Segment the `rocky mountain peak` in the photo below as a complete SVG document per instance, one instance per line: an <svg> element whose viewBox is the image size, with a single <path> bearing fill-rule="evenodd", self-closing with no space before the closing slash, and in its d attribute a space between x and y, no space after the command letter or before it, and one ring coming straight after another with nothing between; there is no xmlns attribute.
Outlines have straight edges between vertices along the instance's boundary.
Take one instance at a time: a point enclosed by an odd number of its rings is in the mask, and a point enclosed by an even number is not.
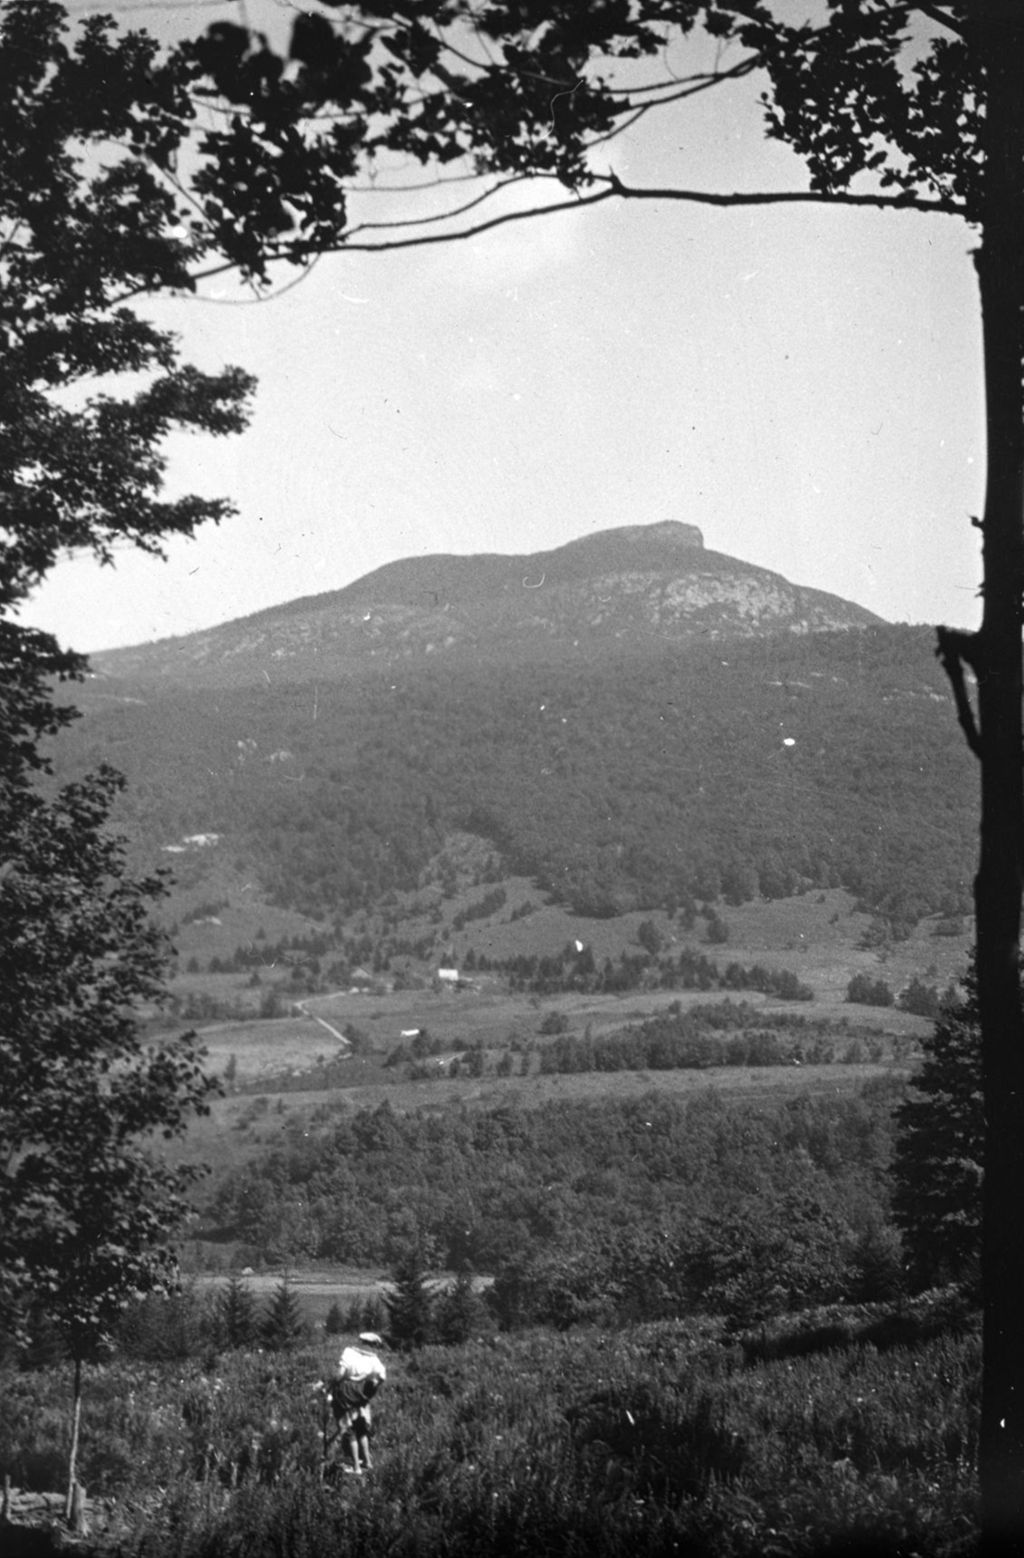
<svg viewBox="0 0 1024 1558"><path fill-rule="evenodd" d="M672 520L595 532L548 551L526 555L434 555L389 563L340 590L299 599L203 632L94 656L94 669L99 675L196 685L241 685L266 680L348 679L371 670L435 659L513 664L567 656L594 657L694 639L749 637L778 632L802 633L866 625L879 619L850 601L791 584L780 575L707 549L698 526Z"/></svg>

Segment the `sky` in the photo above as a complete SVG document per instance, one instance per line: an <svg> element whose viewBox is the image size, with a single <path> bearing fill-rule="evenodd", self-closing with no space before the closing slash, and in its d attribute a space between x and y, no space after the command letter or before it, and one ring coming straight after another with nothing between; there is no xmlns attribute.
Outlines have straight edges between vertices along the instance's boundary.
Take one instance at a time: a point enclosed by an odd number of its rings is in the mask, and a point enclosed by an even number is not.
<svg viewBox="0 0 1024 1558"><path fill-rule="evenodd" d="M325 256L308 277L273 300L255 303L228 278L208 284L204 300L150 300L145 311L181 336L185 357L210 370L233 361L259 376L251 427L231 441L178 437L169 444L169 490L231 497L238 516L171 545L164 563L126 550L105 570L83 556L63 561L26 606L21 620L55 632L62 643L86 652L192 632L296 598L339 588L395 559L433 553L536 553L603 529L675 519L701 527L706 546L854 601L889 620L977 625L978 538L969 521L983 503L984 442L979 317L969 228L948 216L821 207L704 208L677 202L608 202L594 209L513 224L465 243L389 254ZM805 189L803 168L785 148L765 141L750 78L655 115L610 147L608 161L627 182L727 189ZM155 28L238 16L238 5L147 6L134 0L131 21ZM278 26L287 10L275 0L248 0L249 19Z"/></svg>

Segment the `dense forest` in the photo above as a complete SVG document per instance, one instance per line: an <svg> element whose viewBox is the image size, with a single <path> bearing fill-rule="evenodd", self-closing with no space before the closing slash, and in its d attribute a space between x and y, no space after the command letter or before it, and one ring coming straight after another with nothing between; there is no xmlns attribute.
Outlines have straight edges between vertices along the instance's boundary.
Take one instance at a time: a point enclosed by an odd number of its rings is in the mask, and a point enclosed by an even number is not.
<svg viewBox="0 0 1024 1558"><path fill-rule="evenodd" d="M219 850L259 880L274 901L322 918L373 905L388 891L413 888L425 863L454 828L476 833L494 844L509 871L527 876L581 913L600 914L686 901L785 896L806 887L843 886L897 927L928 913L963 913L968 906L975 828L970 754L951 737L949 700L925 629L882 627L856 631L726 642L571 664L391 672L354 681L171 693L98 681L83 700L88 713L62 747L62 772L107 758L131 779L123 820L135 840L165 847L187 835L217 834ZM205 863L177 855L175 869L195 871Z"/></svg>
<svg viewBox="0 0 1024 1558"><path fill-rule="evenodd" d="M536 1289L541 1268L608 1307L621 1303L663 1314L694 1306L710 1282L708 1241L734 1240L737 1249L760 1227L762 1239L791 1249L794 1282L808 1282L817 1298L832 1290L862 1292L881 1281L878 1253L896 1244L888 1219L886 1174L892 1145L892 1108L903 1084L883 1079L842 1095L803 1094L772 1105L726 1101L712 1089L685 1101L669 1095L471 1111L458 1103L401 1115L386 1104L337 1117L326 1104L318 1121L295 1126L284 1146L239 1169L221 1183L208 1210L209 1234L242 1242L254 1258L392 1263L413 1243L430 1249L438 1264L492 1272L500 1285L528 1266ZM829 1284L813 1275L828 1251ZM638 1288L622 1295L626 1272L635 1273Z"/></svg>

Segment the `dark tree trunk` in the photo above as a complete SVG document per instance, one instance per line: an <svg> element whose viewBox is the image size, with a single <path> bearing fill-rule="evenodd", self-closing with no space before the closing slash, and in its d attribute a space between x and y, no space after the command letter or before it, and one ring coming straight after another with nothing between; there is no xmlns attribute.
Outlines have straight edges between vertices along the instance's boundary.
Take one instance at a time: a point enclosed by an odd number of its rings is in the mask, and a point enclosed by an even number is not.
<svg viewBox="0 0 1024 1558"><path fill-rule="evenodd" d="M985 1554L1024 1551L1024 1036L1018 971L1024 834L1022 771L1021 597L1024 586L1024 399L1022 395L1024 275L1024 9L1018 0L983 0L975 19L986 88L986 156L982 243L976 257L982 311L987 425L987 480L983 521L983 621L967 656L976 673L981 767L981 850L976 885L978 996L981 1022L985 1112L983 1239L983 1371L980 1467Z"/></svg>

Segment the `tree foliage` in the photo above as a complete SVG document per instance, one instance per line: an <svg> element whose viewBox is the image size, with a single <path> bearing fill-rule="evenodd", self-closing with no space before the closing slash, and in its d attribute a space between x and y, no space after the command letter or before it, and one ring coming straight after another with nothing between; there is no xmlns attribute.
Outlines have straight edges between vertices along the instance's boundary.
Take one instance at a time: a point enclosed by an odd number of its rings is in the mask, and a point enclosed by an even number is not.
<svg viewBox="0 0 1024 1558"><path fill-rule="evenodd" d="M738 1328L756 1325L776 1316L848 1296L850 1280L851 1231L847 1224L813 1194L791 1190L780 1196L755 1196L727 1216L704 1223L691 1260L690 1280L702 1305Z"/></svg>
<svg viewBox="0 0 1024 1558"><path fill-rule="evenodd" d="M336 1264L389 1266L396 1285L412 1250L411 1286L427 1281L423 1246L437 1251L437 1265L457 1270L464 1265L492 1274L503 1266L573 1259L592 1291L602 1239L624 1250L626 1229L669 1229L680 1236L763 1193L766 1205L779 1206L789 1192L807 1193L859 1234L867 1217L887 1223L887 1170L897 1083L884 1080L848 1095L796 1097L770 1106L725 1101L715 1089L699 1090L689 1102L663 1093L587 1103L582 1100L468 1111L458 1102L401 1116L385 1106L363 1110L306 1139L298 1128L290 1142L226 1176L210 1198L210 1220L261 1252L272 1246L285 1258L298 1258L300 1240L314 1258Z"/></svg>
<svg viewBox="0 0 1024 1558"><path fill-rule="evenodd" d="M62 1323L75 1356L83 1356L106 1334L127 1297L167 1282L172 1268L162 1242L186 1211L185 1193L195 1171L169 1168L149 1149L154 1137L177 1135L215 1086L205 1077L191 1036L154 1048L141 1047L137 1025L137 1006L159 1000L165 956L161 937L147 917L162 885L155 880L134 881L124 874L123 847L103 826L120 781L108 770L46 799L33 795L0 796L7 870L0 887L0 1118L0 1220L4 1298L15 1307L28 1298L43 1302Z"/></svg>
<svg viewBox="0 0 1024 1558"><path fill-rule="evenodd" d="M191 287L190 272L209 241L196 214L183 223L184 204L175 193L174 163L194 117L182 66L158 60L157 45L140 34L115 35L108 21L87 17L69 42L62 7L47 0L9 0L0 13L0 132L5 150L0 166L0 479L4 516L0 539L0 612L10 613L68 551L88 551L107 564L126 541L154 553L168 535L191 535L199 524L232 512L225 500L162 496L163 442L172 430L232 433L243 427L253 380L236 367L211 376L181 361L177 341L126 305L133 295L148 289ZM82 663L59 659L52 639L5 622L1 642L5 680L36 664L46 673ZM49 716L15 701L22 727L37 732Z"/></svg>
<svg viewBox="0 0 1024 1558"><path fill-rule="evenodd" d="M880 1007L888 1007L894 1005L894 996L892 990L884 980L872 979L870 975L862 971L852 976L847 986L846 999L849 1003Z"/></svg>
<svg viewBox="0 0 1024 1558"><path fill-rule="evenodd" d="M255 667L248 686L185 690L176 676L124 686L139 702L124 706L88 698L89 715L61 742L61 766L96 763L115 737L131 789L124 815L138 834L163 840L208 829L228 835L276 901L318 916L373 902L390 889L411 889L446 833L463 829L492 839L507 870L534 877L582 913L607 913L719 896L784 897L804 887L845 886L886 920L912 922L922 914L967 909L973 851L969 753L949 743L949 703L925 628L879 626L860 633L787 634L730 643L726 667L719 643L580 661L568 654L545 666L459 664L407 668L385 700L377 674L323 682L316 725L291 685L273 690ZM779 724L799 720L799 747L780 755ZM259 746L240 762L238 744L254 734ZM287 763L266 760L280 749L293 755ZM472 919L459 941L473 941Z"/></svg>
<svg viewBox="0 0 1024 1558"><path fill-rule="evenodd" d="M133 879L107 822L122 780L107 766L56 791L46 781L47 743L73 715L54 701L53 681L82 676L83 658L15 620L17 609L64 554L85 551L108 564L123 542L158 554L162 541L232 512L222 499L163 496L164 442L171 432L232 433L243 427L252 380L238 368L210 375L181 360L177 341L126 304L144 289L185 287L209 237L175 191L174 163L194 115L180 64L158 62L156 44L136 33L116 35L108 21L86 17L71 37L63 8L46 0L11 0L0 9L0 698L0 1110L0 1296L6 1325L22 1331L32 1308L57 1320L76 1366L70 1480L74 1485L83 1362L107 1338L130 1299L170 1285L176 1273L167 1240L185 1215L193 1170L169 1167L156 1150L161 1137L177 1136L212 1091L191 1035L146 1049L137 1026L141 1008L159 1003L166 950L148 915L163 888L157 877Z"/></svg>
<svg viewBox="0 0 1024 1558"><path fill-rule="evenodd" d="M287 60L245 26L218 22L187 54L234 110L229 139L240 164L270 176L296 137L322 149L328 168L346 186L340 145L386 184L389 171L412 160L436 173L453 165L479 182L469 196L459 188L443 209L411 217L340 221L333 236L323 213L314 237L338 249L398 247L469 234L523 216L523 206L510 208L501 195L509 185L534 180L537 211L571 209L611 198L680 198L722 205L811 199L978 214L980 165L978 66L966 38L963 4L919 5L893 0L831 0L814 21L793 22L790 8L773 0L637 0L593 6L573 0L416 0L395 9L369 2L300 13L293 23ZM811 188L784 192L720 192L631 186L609 167L608 143L646 115L755 74L764 94L766 133L795 147L807 161ZM247 191L217 189L242 226Z"/></svg>

